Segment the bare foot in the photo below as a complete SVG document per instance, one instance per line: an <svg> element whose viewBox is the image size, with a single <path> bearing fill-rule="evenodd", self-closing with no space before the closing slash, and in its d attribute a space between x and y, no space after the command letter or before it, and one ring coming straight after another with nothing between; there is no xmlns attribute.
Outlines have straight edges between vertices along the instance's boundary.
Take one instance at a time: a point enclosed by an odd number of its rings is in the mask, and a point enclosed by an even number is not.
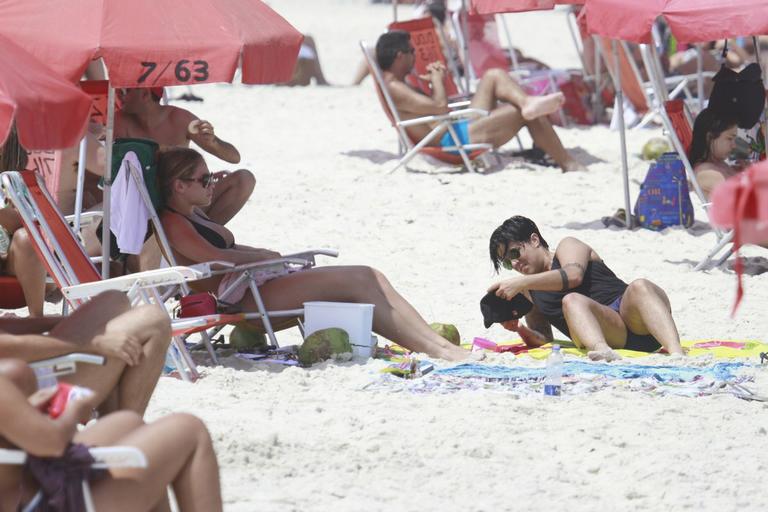
<svg viewBox="0 0 768 512"><path fill-rule="evenodd" d="M525 120L533 120L539 117L548 115L555 112L561 108L565 101L565 98L562 92L540 96L530 96L522 107L520 112Z"/></svg>
<svg viewBox="0 0 768 512"><path fill-rule="evenodd" d="M589 351L587 355L591 360L596 361L604 361L609 362L621 359L621 357L615 352L609 348L602 350Z"/></svg>
<svg viewBox="0 0 768 512"><path fill-rule="evenodd" d="M465 361L469 362L478 361L485 359L485 354L481 351L474 352L454 346L454 348L450 350L446 350L440 355L437 357L449 361Z"/></svg>
<svg viewBox="0 0 768 512"><path fill-rule="evenodd" d="M563 172L585 172L589 169L587 167L574 159L570 159L561 166Z"/></svg>

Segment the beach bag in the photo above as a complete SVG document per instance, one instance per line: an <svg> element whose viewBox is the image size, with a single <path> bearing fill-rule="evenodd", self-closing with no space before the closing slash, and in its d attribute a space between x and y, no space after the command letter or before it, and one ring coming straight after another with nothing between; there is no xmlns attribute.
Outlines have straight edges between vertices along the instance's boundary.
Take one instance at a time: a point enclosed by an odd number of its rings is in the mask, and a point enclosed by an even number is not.
<svg viewBox="0 0 768 512"><path fill-rule="evenodd" d="M765 90L762 79L762 69L758 63L751 63L739 72L734 71L723 64L720 69L712 79L714 83L707 106L717 112L736 114L739 128L748 129L757 123L765 107ZM723 52L724 58L727 52L727 40Z"/></svg>
<svg viewBox="0 0 768 512"><path fill-rule="evenodd" d="M591 92L581 74L571 72L567 81L559 84L559 88L565 97L565 102L563 105L563 110L571 123L579 125L591 125L595 124L594 114L591 105Z"/></svg>
<svg viewBox="0 0 768 512"><path fill-rule="evenodd" d="M219 308L217 299L214 293L206 292L195 293L185 296L179 298L179 305L176 314L177 318L184 318L204 316L219 313Z"/></svg>
<svg viewBox="0 0 768 512"><path fill-rule="evenodd" d="M659 231L669 226L679 225L690 227L694 220L693 206L690 199L688 186L683 163L675 152L665 153L655 162L651 165L643 183L635 205L634 214L640 226L652 230Z"/></svg>

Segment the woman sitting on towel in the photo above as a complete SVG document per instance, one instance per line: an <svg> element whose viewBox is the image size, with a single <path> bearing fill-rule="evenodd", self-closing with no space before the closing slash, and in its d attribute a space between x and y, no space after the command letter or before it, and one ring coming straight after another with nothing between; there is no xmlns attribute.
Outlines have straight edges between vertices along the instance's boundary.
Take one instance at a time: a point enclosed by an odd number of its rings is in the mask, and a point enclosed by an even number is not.
<svg viewBox="0 0 768 512"><path fill-rule="evenodd" d="M256 281L267 310L301 309L306 301L332 301L374 304L373 331L411 350L450 360L459 360L468 356L469 352L454 345L435 333L412 306L394 289L385 276L375 269L363 266L329 266L276 275L265 275ZM200 209L210 203L214 185L213 177L199 152L188 148L172 148L159 152L157 162L158 174L165 207L161 215L162 223L177 262L182 266L221 259L238 265L279 258L280 254L274 251L237 244L231 231L203 215ZM251 294L243 291L239 303L245 311L259 311ZM222 278L213 278L203 286L206 290L215 292L220 289ZM278 330L295 325L294 318L286 324L272 326Z"/></svg>
<svg viewBox="0 0 768 512"><path fill-rule="evenodd" d="M692 141L688 157L702 191L707 199L715 188L729 177L733 176L742 170L742 165L730 166L726 161L736 147L737 125L737 118L733 115L718 113L707 107L699 113L694 124Z"/></svg>
<svg viewBox="0 0 768 512"><path fill-rule="evenodd" d="M108 470L109 479L95 473L90 486L95 510L139 512L154 510L169 510L167 486L171 485L181 511L222 511L218 466L210 436L204 424L194 416L186 414L171 414L146 425L137 413L122 411L108 415L78 433L77 424L88 418L94 405L89 398L69 399L60 416L54 419L47 414L56 388L38 390L34 373L20 360L0 359L0 448L21 449L34 458L62 458L73 466L88 464L87 446L125 446L138 448L145 456L148 464L146 468L114 468ZM72 478L63 466L49 463L44 460L28 461L29 470L19 465L0 465L0 511L19 510L33 498L39 487L48 485L57 490L44 498L50 501L57 500L60 506L34 508L49 510L86 510L81 499L78 504L66 501L67 491L76 491L66 480ZM63 486L55 485L60 478L65 480Z"/></svg>
<svg viewBox="0 0 768 512"><path fill-rule="evenodd" d="M508 219L492 233L490 241L490 257L496 271L501 267L519 272L522 276L508 278L492 285L488 291L508 301L522 292L533 304L531 311L525 316L527 327L514 320L502 323L505 328L518 332L528 346L540 346L553 340L552 325L570 338L579 346L587 350L590 358L596 360L613 360L619 357L612 349L624 349L652 352L664 347L670 354L682 354L678 332L671 314L669 299L663 290L648 280L637 279L628 284L617 277L590 246L572 237L563 238L553 253L535 223L526 217L515 216Z"/></svg>

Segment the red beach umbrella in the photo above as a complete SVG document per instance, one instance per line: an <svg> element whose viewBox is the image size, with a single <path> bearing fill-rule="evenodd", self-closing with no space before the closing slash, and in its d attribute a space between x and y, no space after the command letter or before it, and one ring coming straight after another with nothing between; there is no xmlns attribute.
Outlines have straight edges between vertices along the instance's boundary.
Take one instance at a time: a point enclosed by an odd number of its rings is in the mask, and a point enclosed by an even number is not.
<svg viewBox="0 0 768 512"><path fill-rule="evenodd" d="M73 81L78 81L90 61L100 57L105 61L112 87L143 87L219 82L231 82L242 57L242 82L249 84L273 83L287 81L291 78L303 36L285 20L260 0L138 0L69 0L8 0L0 4L0 33L14 40L62 75Z"/></svg>
<svg viewBox="0 0 768 512"><path fill-rule="evenodd" d="M4 143L15 120L20 143L27 149L56 149L74 146L82 137L86 128L92 99L77 87L55 73L36 59L26 51L6 38L0 36L0 86L0 144Z"/></svg>
<svg viewBox="0 0 768 512"><path fill-rule="evenodd" d="M678 41L687 43L700 42L742 36L768 34L768 10L764 0L731 0L727 2L720 0L587 0L587 29L592 33L617 39L639 43L651 43L651 28L657 17L663 16Z"/></svg>
<svg viewBox="0 0 768 512"><path fill-rule="evenodd" d="M553 9L556 2L553 0L471 0L470 12L480 14L490 14L533 11L536 10L549 10Z"/></svg>

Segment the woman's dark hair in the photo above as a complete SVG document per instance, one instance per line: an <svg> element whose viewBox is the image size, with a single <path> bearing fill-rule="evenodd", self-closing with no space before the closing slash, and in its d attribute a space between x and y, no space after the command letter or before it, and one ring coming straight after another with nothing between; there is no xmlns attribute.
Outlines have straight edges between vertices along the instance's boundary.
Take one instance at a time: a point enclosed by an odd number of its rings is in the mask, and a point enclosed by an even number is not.
<svg viewBox="0 0 768 512"><path fill-rule="evenodd" d="M163 203L166 204L172 193L174 181L178 179L191 178L195 168L204 160L201 154L197 151L193 149L184 147L173 147L164 149L158 151L156 156L157 176Z"/></svg>
<svg viewBox="0 0 768 512"><path fill-rule="evenodd" d="M725 131L738 125L738 119L734 114L717 111L710 108L705 108L698 115L694 123L692 140L688 155L689 160L692 166L707 161L710 157L710 145L712 141L718 137Z"/></svg>
<svg viewBox="0 0 768 512"><path fill-rule="evenodd" d="M410 34L402 30L395 30L382 34L379 38L376 45L376 59L381 70L388 70L392 65L399 52L406 52L410 50Z"/></svg>
<svg viewBox="0 0 768 512"><path fill-rule="evenodd" d="M13 171L20 171L26 168L28 161L28 157L26 151L19 142L15 123L11 128L5 143L0 148L0 172Z"/></svg>
<svg viewBox="0 0 768 512"><path fill-rule="evenodd" d="M499 244L505 246L512 241L520 243L528 243L532 234L537 234L541 244L545 249L550 248L533 221L526 217L517 215L505 220L502 225L495 229L490 238L490 258L493 264L495 271L498 272L502 262L504 255L499 256L498 251Z"/></svg>

